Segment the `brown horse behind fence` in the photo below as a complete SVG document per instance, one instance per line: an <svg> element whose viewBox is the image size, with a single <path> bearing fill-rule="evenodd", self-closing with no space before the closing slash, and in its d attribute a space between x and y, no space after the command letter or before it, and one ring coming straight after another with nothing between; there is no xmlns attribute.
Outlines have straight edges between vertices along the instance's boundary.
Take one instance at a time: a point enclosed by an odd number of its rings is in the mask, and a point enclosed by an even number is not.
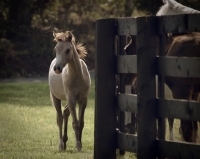
<svg viewBox="0 0 200 159"><path fill-rule="evenodd" d="M195 32L195 33L186 34L174 36L170 35L165 37L166 38L164 46L165 46L164 51L165 49L165 56L187 57L200 57L200 33ZM165 82L172 92L173 98L176 99L181 99L199 101L200 93L200 79L196 78L170 77L165 76ZM197 134L198 128L197 121L180 120L180 127L179 131L182 137L182 140L189 142L196 142L198 136ZM126 74L125 83L127 85L132 85L134 89L135 88L136 78L137 78L136 74ZM169 119L170 140L174 140L173 129L173 125L174 119ZM127 53L129 52L128 49L129 49L127 46Z"/></svg>
<svg viewBox="0 0 200 159"><path fill-rule="evenodd" d="M196 57L200 57L200 33L193 33L189 34L181 35L170 37L168 37L169 41L165 52L166 56ZM178 99L194 100L197 101L199 100L200 86L200 79L192 78L187 78L169 77L165 77L165 83L168 85L172 92L173 96L173 98ZM182 139L189 142L196 142L197 134L197 121L195 121L181 120L180 127L180 134L182 135ZM169 122L171 128L173 128L173 119L170 119Z"/></svg>
<svg viewBox="0 0 200 159"><path fill-rule="evenodd" d="M165 55L168 56L189 57L200 57L200 33L190 33L190 34L167 36L165 42ZM172 92L173 96L173 98L177 99L181 99L192 100L198 101L200 90L200 79L192 78L185 78L169 77L165 77L165 83L168 85ZM191 8L184 6L181 4L173 0L167 0L163 1L165 3L160 9L156 15L158 16L167 15L189 14L199 14L200 12ZM197 129L198 131L197 121L195 121L181 120L180 125L180 131L179 131L181 135L183 140L190 142L196 142L197 136ZM173 119L169 119L170 135L172 135L173 127ZM171 139L175 138L172 136L170 136L170 140Z"/></svg>
<svg viewBox="0 0 200 159"><path fill-rule="evenodd" d="M164 37L165 38L164 43L165 48L163 48L165 53L165 56L188 57L200 57L200 33L196 32L185 34L179 35L175 35L169 34ZM196 78L165 77L165 82L168 86L172 92L173 98L176 99L181 99L199 101L200 93L200 79ZM198 135L198 128L197 121L180 120L180 126L179 131L183 140L189 142L196 142ZM158 11L157 16L165 15L180 14L184 14L182 13L188 14L184 12L188 11L188 13L200 13L200 12L184 6L178 3L173 0L166 0L165 2L166 4L162 6L160 10ZM132 84L134 88L135 86L136 78L136 74L127 74L126 76L125 83L128 85ZM173 125L174 119L169 119L169 123L170 137L171 140L174 140L173 129ZM174 7L171 5L175 5L184 10L185 11L183 12L178 10ZM127 53L130 52L128 51L129 47L126 46ZM133 45L131 49L135 49ZM136 39L130 39L134 41Z"/></svg>

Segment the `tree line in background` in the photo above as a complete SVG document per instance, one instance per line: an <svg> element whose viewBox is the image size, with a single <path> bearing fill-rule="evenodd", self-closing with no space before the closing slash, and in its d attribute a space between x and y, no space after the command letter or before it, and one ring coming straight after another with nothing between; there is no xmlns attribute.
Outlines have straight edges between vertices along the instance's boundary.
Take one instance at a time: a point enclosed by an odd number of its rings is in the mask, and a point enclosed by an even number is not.
<svg viewBox="0 0 200 159"><path fill-rule="evenodd" d="M145 0L73 0L22 0L18 1L10 0L0 0L0 77L1 78L17 76L47 75L50 63L54 56L52 51L55 44L53 41L52 31L60 32L68 30L73 31L77 40L85 45L88 51L88 55L86 59L86 62L90 70L94 68L95 38L95 20L103 18L122 17L126 17L148 15L155 15L159 8L163 4L162 0L153 0L149 1ZM200 10L200 1L196 0L176 0L179 2L195 9Z"/></svg>

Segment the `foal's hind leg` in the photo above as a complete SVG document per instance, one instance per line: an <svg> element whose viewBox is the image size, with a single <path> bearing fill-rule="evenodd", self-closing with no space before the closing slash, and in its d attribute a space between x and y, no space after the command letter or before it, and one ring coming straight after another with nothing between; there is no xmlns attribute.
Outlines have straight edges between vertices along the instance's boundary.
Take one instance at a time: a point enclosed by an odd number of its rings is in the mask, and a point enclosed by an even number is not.
<svg viewBox="0 0 200 159"><path fill-rule="evenodd" d="M63 112L64 122L64 132L63 137L64 149L66 149L66 143L68 139L67 130L68 124L68 120L70 113L68 107L68 106L67 104Z"/></svg>
<svg viewBox="0 0 200 159"><path fill-rule="evenodd" d="M60 138L59 146L59 150L64 150L64 146L62 138L62 132L63 118L61 108L61 100L57 99L51 92L51 96L52 102L57 112L57 124L59 128L59 140Z"/></svg>

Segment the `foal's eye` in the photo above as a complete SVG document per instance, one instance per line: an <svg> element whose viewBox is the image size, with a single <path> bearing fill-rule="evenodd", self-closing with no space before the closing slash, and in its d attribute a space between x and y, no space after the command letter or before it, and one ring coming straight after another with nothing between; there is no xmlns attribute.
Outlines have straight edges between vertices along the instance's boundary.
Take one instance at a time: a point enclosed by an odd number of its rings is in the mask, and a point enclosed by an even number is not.
<svg viewBox="0 0 200 159"><path fill-rule="evenodd" d="M66 52L67 55L70 51L70 49L67 49Z"/></svg>

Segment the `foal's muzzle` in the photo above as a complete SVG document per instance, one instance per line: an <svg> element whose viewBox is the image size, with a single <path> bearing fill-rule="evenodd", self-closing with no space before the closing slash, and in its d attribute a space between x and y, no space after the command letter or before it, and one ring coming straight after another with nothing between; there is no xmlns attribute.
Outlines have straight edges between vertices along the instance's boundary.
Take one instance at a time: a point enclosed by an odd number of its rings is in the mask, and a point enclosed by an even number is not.
<svg viewBox="0 0 200 159"><path fill-rule="evenodd" d="M55 64L54 69L54 70L56 74L60 74L62 71L61 67L60 66L56 66Z"/></svg>

